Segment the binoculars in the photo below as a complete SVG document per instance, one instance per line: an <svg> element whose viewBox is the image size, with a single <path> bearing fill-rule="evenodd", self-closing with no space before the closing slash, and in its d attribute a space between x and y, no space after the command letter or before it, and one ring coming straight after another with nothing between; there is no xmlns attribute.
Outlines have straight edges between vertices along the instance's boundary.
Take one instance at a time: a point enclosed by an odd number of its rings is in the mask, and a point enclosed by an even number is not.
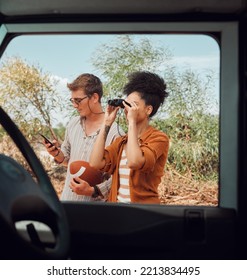
<svg viewBox="0 0 247 280"><path fill-rule="evenodd" d="M116 107L119 107L124 108L123 102L125 102L130 108L131 106L131 105L123 99L110 99L112 100L108 100L108 105Z"/></svg>

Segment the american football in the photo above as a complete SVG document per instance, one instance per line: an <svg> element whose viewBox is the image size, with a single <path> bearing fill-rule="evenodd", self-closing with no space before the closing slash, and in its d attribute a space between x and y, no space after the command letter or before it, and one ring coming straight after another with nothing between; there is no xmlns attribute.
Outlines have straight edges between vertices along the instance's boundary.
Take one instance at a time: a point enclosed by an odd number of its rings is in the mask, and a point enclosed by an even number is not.
<svg viewBox="0 0 247 280"><path fill-rule="evenodd" d="M70 173L73 178L78 177L81 179L86 181L92 186L96 185L103 182L104 179L103 172L98 171L98 170L90 166L88 162L80 160L78 161L71 162L69 167Z"/></svg>

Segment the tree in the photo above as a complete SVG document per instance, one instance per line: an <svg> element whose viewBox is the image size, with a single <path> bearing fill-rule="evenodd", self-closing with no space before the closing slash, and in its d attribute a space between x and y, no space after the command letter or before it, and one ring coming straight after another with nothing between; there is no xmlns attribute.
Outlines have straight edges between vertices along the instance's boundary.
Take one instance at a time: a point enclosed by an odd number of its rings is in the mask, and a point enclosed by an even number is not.
<svg viewBox="0 0 247 280"><path fill-rule="evenodd" d="M168 86L169 97L165 105L165 111L169 113L169 115L174 116L178 114L186 116L186 117L197 114L214 113L218 112L215 98L212 98L214 87L213 85L214 73L206 70L204 77L196 72L189 69L184 70L180 71L174 66L170 67L169 66L164 69L166 79Z"/></svg>
<svg viewBox="0 0 247 280"><path fill-rule="evenodd" d="M92 63L96 71L104 81L105 91L105 95L109 95L111 97L115 96L120 96L124 85L127 81L128 74L135 71L142 70L153 71L157 72L157 69L167 61L171 59L171 54L169 50L158 46L153 46L148 38L137 39L133 36L125 35L116 36L116 40L108 44L101 44L92 57Z"/></svg>
<svg viewBox="0 0 247 280"><path fill-rule="evenodd" d="M52 128L53 119L54 114L52 114L61 108L61 99L58 95L55 88L57 83L56 79L52 78L48 73L43 73L40 67L33 65L29 65L19 57L14 57L6 60L0 69L0 77L1 75L0 88L1 92L0 105L6 110L23 132L27 136L31 139L33 135L37 133L43 126L47 126L55 138L55 135Z"/></svg>

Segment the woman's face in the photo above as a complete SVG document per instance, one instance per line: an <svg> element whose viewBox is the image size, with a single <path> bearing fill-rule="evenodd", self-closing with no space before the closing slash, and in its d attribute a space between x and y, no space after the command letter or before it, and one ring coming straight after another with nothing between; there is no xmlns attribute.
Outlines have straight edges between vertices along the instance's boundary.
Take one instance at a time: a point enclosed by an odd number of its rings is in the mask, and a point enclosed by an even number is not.
<svg viewBox="0 0 247 280"><path fill-rule="evenodd" d="M140 97L140 93L135 91L128 95L126 99L125 100L133 106L131 107L135 107L136 109L136 113L135 111L136 117L136 121L137 123L147 119L149 116L152 110L152 106L150 105L146 105L144 100ZM128 115L130 109L127 106L124 111L127 118L128 119L127 115Z"/></svg>

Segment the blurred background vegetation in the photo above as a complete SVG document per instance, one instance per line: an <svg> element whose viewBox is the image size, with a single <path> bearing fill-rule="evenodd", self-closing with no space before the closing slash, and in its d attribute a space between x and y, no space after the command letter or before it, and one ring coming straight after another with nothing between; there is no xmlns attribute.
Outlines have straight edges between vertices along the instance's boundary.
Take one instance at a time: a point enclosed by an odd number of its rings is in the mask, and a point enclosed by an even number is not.
<svg viewBox="0 0 247 280"><path fill-rule="evenodd" d="M219 121L218 104L211 98L214 90L213 86L216 73L208 71L203 78L199 74L189 69L185 70L178 69L171 64L172 54L170 50L166 48L154 46L148 38L144 38L138 41L132 36L126 35L116 36L115 41L108 44L101 44L92 57L91 62L95 70L94 74L100 77L104 84L104 97L102 101L104 107L108 99L122 97L121 92L129 73L139 70L145 70L154 72L162 76L166 81L169 94L166 102L152 120L153 125L167 134L171 142L166 170L172 170L177 174L194 180L218 182L219 158ZM57 80L37 65L30 65L19 57L10 57L1 64L0 73L0 105L5 109L27 138L34 149L38 149L37 143L42 140L38 136L39 131L51 138L63 140L66 124L61 123L54 125L57 115L72 116L75 112L68 102L69 96L62 95L57 89ZM10 147L9 140L1 126L0 129L0 140L1 146L0 151L15 157L18 153ZM120 112L117 122L126 130L126 125L124 117Z"/></svg>

